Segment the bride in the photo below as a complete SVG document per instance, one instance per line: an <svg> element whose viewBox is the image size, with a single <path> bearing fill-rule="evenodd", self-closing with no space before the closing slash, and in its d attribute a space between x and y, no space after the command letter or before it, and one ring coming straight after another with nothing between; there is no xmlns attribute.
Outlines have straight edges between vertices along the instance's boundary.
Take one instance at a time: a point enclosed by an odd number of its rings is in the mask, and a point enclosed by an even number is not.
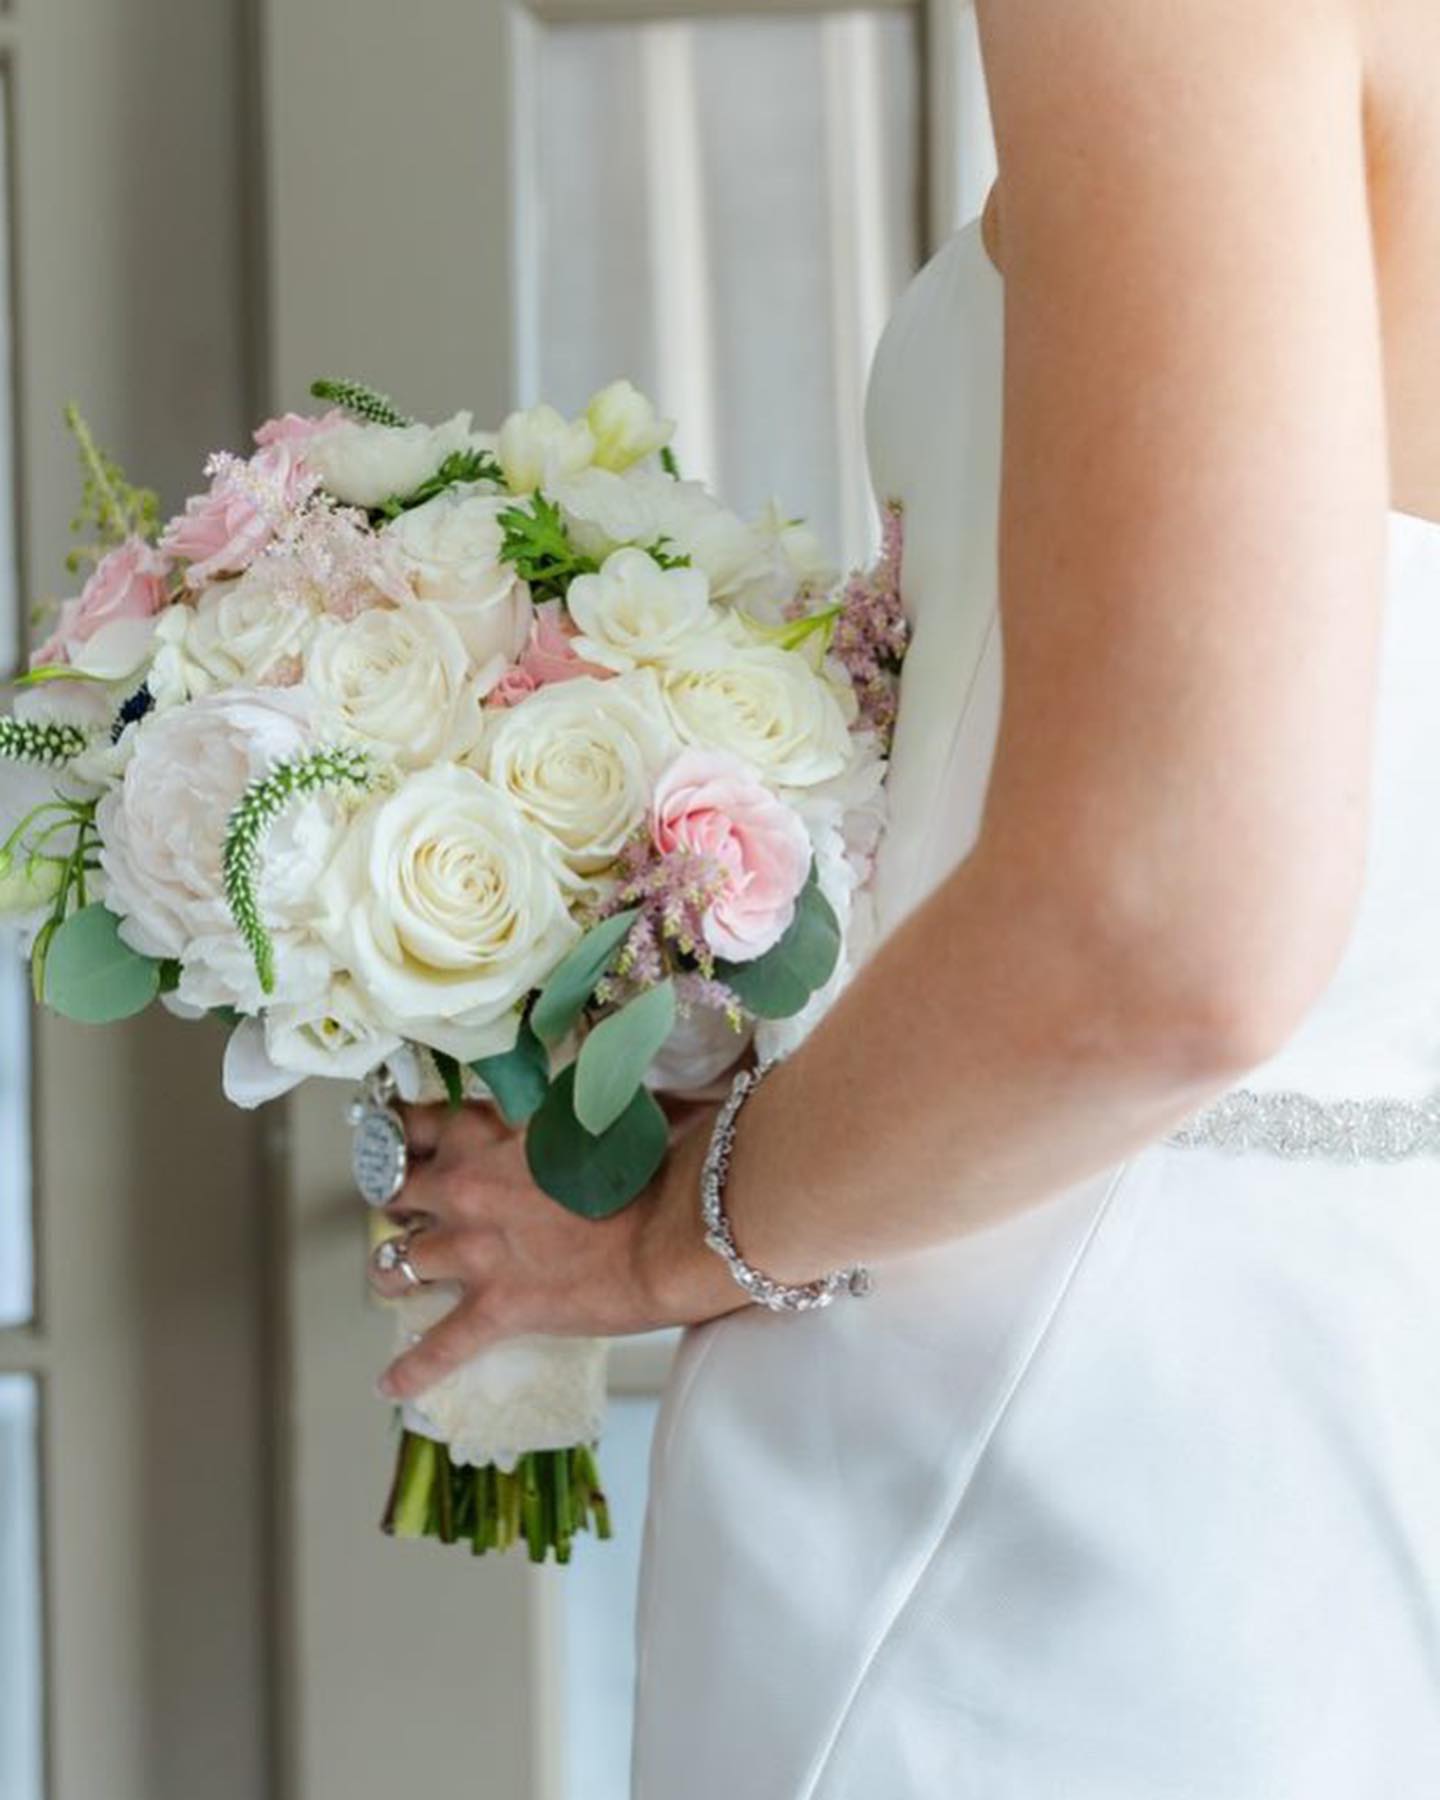
<svg viewBox="0 0 1440 1800"><path fill-rule="evenodd" d="M537 1203L519 1148L481 1114L410 1113L419 1166L402 1204L437 1218L414 1252L422 1276L468 1281L465 1302L390 1371L390 1392L411 1395L495 1337L690 1324L657 1434L640 1637L636 1800L1376 1800L1440 1792L1440 992L1440 15L1432 0L981 0L979 17L1002 179L983 223L961 231L913 284L875 368L868 421L877 494L905 508L905 598L914 622L876 901L886 940L824 1024L742 1107L721 1202L743 1261L784 1285L864 1262L878 1270L875 1295L800 1315L757 1307L704 1237L698 1193L714 1115L681 1140L648 1198L601 1227Z"/></svg>

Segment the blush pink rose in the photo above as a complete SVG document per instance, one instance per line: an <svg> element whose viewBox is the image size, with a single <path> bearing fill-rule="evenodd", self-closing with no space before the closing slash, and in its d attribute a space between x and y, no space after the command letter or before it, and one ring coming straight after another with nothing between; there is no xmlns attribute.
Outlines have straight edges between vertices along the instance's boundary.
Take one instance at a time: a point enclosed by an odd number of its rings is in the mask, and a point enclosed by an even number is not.
<svg viewBox="0 0 1440 1800"><path fill-rule="evenodd" d="M528 639L517 663L510 668L486 697L488 704L501 707L516 705L543 686L587 676L599 679L612 679L617 671L587 662L574 649L572 640L576 633L559 600L540 604L535 610Z"/></svg>
<svg viewBox="0 0 1440 1800"><path fill-rule="evenodd" d="M64 603L52 634L31 656L31 667L73 663L77 651L108 627L148 619L169 605L169 560L138 536L132 536L100 561L77 598Z"/></svg>
<svg viewBox="0 0 1440 1800"><path fill-rule="evenodd" d="M346 421L348 415L340 408L320 416L309 416L292 413L287 413L266 422L254 432L254 441L261 449L282 443L300 445Z"/></svg>
<svg viewBox="0 0 1440 1800"><path fill-rule="evenodd" d="M161 540L161 549L189 564L185 580L192 589L201 588L220 576L242 573L273 540L282 525L318 486L314 473L307 468L295 443L281 439L260 450L249 462L225 455L212 460L214 475L209 491L188 501L184 514L172 520Z"/></svg>
<svg viewBox="0 0 1440 1800"><path fill-rule="evenodd" d="M794 921L797 900L808 878L813 854L806 829L794 811L773 795L744 763L724 753L694 749L683 752L662 776L654 798L651 825L653 842L662 854L680 851L707 858L723 872L724 885L703 916L706 941L717 955L734 962L753 961L775 945Z"/></svg>

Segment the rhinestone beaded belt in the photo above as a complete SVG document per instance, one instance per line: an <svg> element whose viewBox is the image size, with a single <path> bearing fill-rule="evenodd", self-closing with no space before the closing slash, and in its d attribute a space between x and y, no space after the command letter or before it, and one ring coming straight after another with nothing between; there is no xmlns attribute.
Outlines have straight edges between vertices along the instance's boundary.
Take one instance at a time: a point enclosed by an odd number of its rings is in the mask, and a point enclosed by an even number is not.
<svg viewBox="0 0 1440 1800"><path fill-rule="evenodd" d="M1347 1163L1387 1163L1440 1154L1440 1093L1418 1101L1383 1098L1323 1101L1297 1092L1233 1090L1163 1141L1176 1148L1211 1148L1233 1154L1261 1153L1294 1160L1324 1160Z"/></svg>

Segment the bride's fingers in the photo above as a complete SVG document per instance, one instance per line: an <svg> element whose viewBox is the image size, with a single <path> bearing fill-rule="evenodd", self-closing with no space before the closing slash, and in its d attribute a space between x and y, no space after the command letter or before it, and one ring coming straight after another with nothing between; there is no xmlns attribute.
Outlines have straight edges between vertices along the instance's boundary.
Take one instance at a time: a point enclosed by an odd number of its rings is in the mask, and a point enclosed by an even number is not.
<svg viewBox="0 0 1440 1800"><path fill-rule="evenodd" d="M479 1272L473 1247L462 1246L455 1234L441 1230L420 1230L385 1240L372 1252L368 1271L371 1287L381 1298L396 1299L415 1291L415 1283L396 1260L395 1250L387 1246L400 1246L419 1283L472 1282Z"/></svg>
<svg viewBox="0 0 1440 1800"><path fill-rule="evenodd" d="M471 1298L462 1302L421 1338L420 1342L396 1359L380 1379L379 1392L394 1400L409 1400L425 1392L503 1335L486 1315L479 1301Z"/></svg>
<svg viewBox="0 0 1440 1800"><path fill-rule="evenodd" d="M431 1159L453 1146L468 1149L495 1143L509 1135L509 1129L493 1108L476 1104L468 1104L457 1108L445 1103L425 1106L400 1103L398 1108L405 1131L407 1147L412 1160L423 1161Z"/></svg>
<svg viewBox="0 0 1440 1800"><path fill-rule="evenodd" d="M408 1152L412 1158L429 1158L436 1153L446 1125L453 1111L447 1104L421 1105L401 1102L396 1107L404 1127Z"/></svg>

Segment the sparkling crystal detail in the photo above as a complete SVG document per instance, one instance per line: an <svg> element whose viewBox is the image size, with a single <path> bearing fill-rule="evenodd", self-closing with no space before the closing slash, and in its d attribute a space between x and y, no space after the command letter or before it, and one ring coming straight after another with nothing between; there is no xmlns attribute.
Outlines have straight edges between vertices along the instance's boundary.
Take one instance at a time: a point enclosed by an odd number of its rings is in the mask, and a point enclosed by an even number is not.
<svg viewBox="0 0 1440 1800"><path fill-rule="evenodd" d="M1343 1163L1387 1163L1440 1154L1440 1093L1418 1101L1387 1098L1322 1100L1293 1091L1260 1092L1241 1089L1231 1092L1194 1117L1165 1140L1170 1147L1215 1149L1230 1154L1264 1153L1291 1160L1321 1160Z"/></svg>

